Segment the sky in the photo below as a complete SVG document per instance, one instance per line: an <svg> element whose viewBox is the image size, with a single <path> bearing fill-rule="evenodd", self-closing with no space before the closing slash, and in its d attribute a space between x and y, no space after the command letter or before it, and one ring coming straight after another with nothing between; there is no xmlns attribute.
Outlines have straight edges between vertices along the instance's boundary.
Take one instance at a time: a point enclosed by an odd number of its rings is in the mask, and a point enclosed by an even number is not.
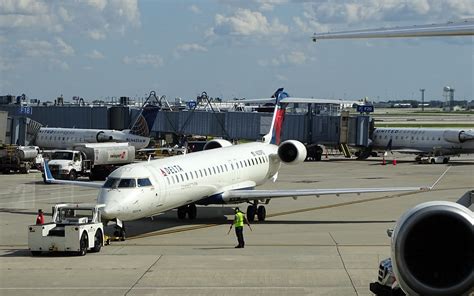
<svg viewBox="0 0 474 296"><path fill-rule="evenodd" d="M43 101L53 100L62 94L67 101L76 95L88 101L123 96L134 98L144 97L153 90L169 99L177 98L193 99L204 90L212 97L227 99L269 97L278 87L283 87L291 96L344 99L359 99L365 97L375 100L406 99L421 99L420 89L425 88L425 100L443 99L443 86L455 88L455 99L474 100L474 54L473 37L456 37L324 40L313 43L311 37L314 32L319 32L438 23L474 17L474 0L290 0L180 0L0 0L0 95L26 95Z"/></svg>

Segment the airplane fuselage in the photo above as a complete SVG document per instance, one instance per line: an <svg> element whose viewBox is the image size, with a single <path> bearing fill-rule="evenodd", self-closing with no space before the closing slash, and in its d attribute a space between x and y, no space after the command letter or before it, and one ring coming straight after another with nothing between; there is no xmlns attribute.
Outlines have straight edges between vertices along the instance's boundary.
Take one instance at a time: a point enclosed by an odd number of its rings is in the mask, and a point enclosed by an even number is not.
<svg viewBox="0 0 474 296"><path fill-rule="evenodd" d="M474 130L451 129L431 128L376 128L373 134L372 141L372 146L373 150L385 151L391 140L391 150L398 150L421 155L453 155L474 153Z"/></svg>
<svg viewBox="0 0 474 296"><path fill-rule="evenodd" d="M59 128L40 128L40 129L36 137L36 145L44 149L71 149L75 144L82 143L114 142L128 142L137 149L141 149L148 146L150 138L131 134L127 131L91 129Z"/></svg>
<svg viewBox="0 0 474 296"><path fill-rule="evenodd" d="M249 189L264 183L276 174L281 164L279 158L270 156L276 154L278 146L264 143L250 143L204 151L156 160L145 163L127 165L119 168L110 174L108 180L99 192L98 203L106 204L103 213L105 219L117 218L123 221L132 220L148 216L152 216L165 211L193 203L202 204L213 204L232 203L232 199L226 198L225 192L230 190Z"/></svg>

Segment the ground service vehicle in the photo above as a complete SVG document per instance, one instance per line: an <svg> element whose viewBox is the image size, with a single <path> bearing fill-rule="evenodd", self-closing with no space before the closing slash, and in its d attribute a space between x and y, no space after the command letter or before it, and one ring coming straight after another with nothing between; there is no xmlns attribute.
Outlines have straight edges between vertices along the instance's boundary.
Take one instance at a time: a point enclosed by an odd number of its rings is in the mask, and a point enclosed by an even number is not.
<svg viewBox="0 0 474 296"><path fill-rule="evenodd" d="M28 226L28 246L33 256L39 255L43 252L74 252L78 255L82 256L86 254L88 250L95 252L99 252L104 243L104 228L102 223L100 209L105 205L87 204L58 204L53 207L53 215L52 222L41 225L32 225Z"/></svg>
<svg viewBox="0 0 474 296"><path fill-rule="evenodd" d="M56 178L74 180L79 176L85 176L90 178L90 180L104 180L114 170L119 166L133 162L135 155L135 150L134 146L129 146L128 143L87 143L75 145L72 150L58 150L54 151L48 163L52 174Z"/></svg>
<svg viewBox="0 0 474 296"><path fill-rule="evenodd" d="M2 145L0 148L0 171L3 173L16 172L25 173L23 174L29 173L30 168L37 168L37 165L40 165L42 157L37 146L28 146L6 145Z"/></svg>

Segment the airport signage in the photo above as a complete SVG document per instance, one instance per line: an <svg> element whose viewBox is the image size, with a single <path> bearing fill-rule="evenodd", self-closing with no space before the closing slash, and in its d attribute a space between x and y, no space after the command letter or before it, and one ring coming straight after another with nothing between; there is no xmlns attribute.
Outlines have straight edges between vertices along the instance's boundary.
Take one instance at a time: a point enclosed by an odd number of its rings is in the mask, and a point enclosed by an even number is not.
<svg viewBox="0 0 474 296"><path fill-rule="evenodd" d="M362 113L370 113L374 112L374 106L372 105L357 105L357 112Z"/></svg>
<svg viewBox="0 0 474 296"><path fill-rule="evenodd" d="M18 114L23 115L21 114L27 115L31 115L32 113L32 107L30 106L20 106L18 110Z"/></svg>

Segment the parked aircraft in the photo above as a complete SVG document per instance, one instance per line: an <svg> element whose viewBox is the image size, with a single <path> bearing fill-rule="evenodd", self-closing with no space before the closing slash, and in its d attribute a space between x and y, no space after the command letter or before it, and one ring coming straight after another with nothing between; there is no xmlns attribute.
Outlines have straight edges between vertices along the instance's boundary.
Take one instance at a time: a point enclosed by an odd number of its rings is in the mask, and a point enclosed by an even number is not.
<svg viewBox="0 0 474 296"><path fill-rule="evenodd" d="M150 141L150 132L160 107L153 105L146 105L142 110L131 129L122 131L102 129L86 129L64 128L59 128L41 127L35 139L35 144L43 149L70 149L75 145L81 143L117 142L127 142L138 150L147 147Z"/></svg>
<svg viewBox="0 0 474 296"><path fill-rule="evenodd" d="M444 36L465 36L474 35L474 20L470 19L471 20L464 20L456 22L449 22L445 24L439 24L423 25L399 27L374 29L356 30L322 33L315 33L311 39L315 42L320 39L342 39L375 38L409 37L421 37Z"/></svg>
<svg viewBox="0 0 474 296"><path fill-rule="evenodd" d="M464 154L474 153L474 130L431 128L376 128L372 136L372 141L369 147L359 152L357 155L359 159L365 159L371 156L375 156L377 151L382 152L391 151L404 153L417 154L415 160L420 161L424 158L429 158L431 163L448 163L450 156Z"/></svg>
<svg viewBox="0 0 474 296"><path fill-rule="evenodd" d="M79 185L100 188L97 202L105 205L102 217L107 220L115 220L120 227L123 222L151 216L176 208L178 217L182 219L188 216L191 220L197 217L197 205L250 203L247 209L247 218L252 222L256 216L263 221L266 217L266 208L261 202L268 204L272 198L305 196L316 196L330 194L335 194L429 190L432 187L400 187L366 188L310 189L284 190L259 190L253 189L269 180L276 181L281 163L292 165L302 163L306 157L306 148L300 141L288 140L280 143L280 134L286 106L279 101L288 96L281 87L274 95L276 102L270 132L264 136L262 142L258 142L234 145L224 139L212 140L206 144L203 151L140 163L125 165L112 172L104 184L52 179L48 165L45 165L45 182Z"/></svg>

